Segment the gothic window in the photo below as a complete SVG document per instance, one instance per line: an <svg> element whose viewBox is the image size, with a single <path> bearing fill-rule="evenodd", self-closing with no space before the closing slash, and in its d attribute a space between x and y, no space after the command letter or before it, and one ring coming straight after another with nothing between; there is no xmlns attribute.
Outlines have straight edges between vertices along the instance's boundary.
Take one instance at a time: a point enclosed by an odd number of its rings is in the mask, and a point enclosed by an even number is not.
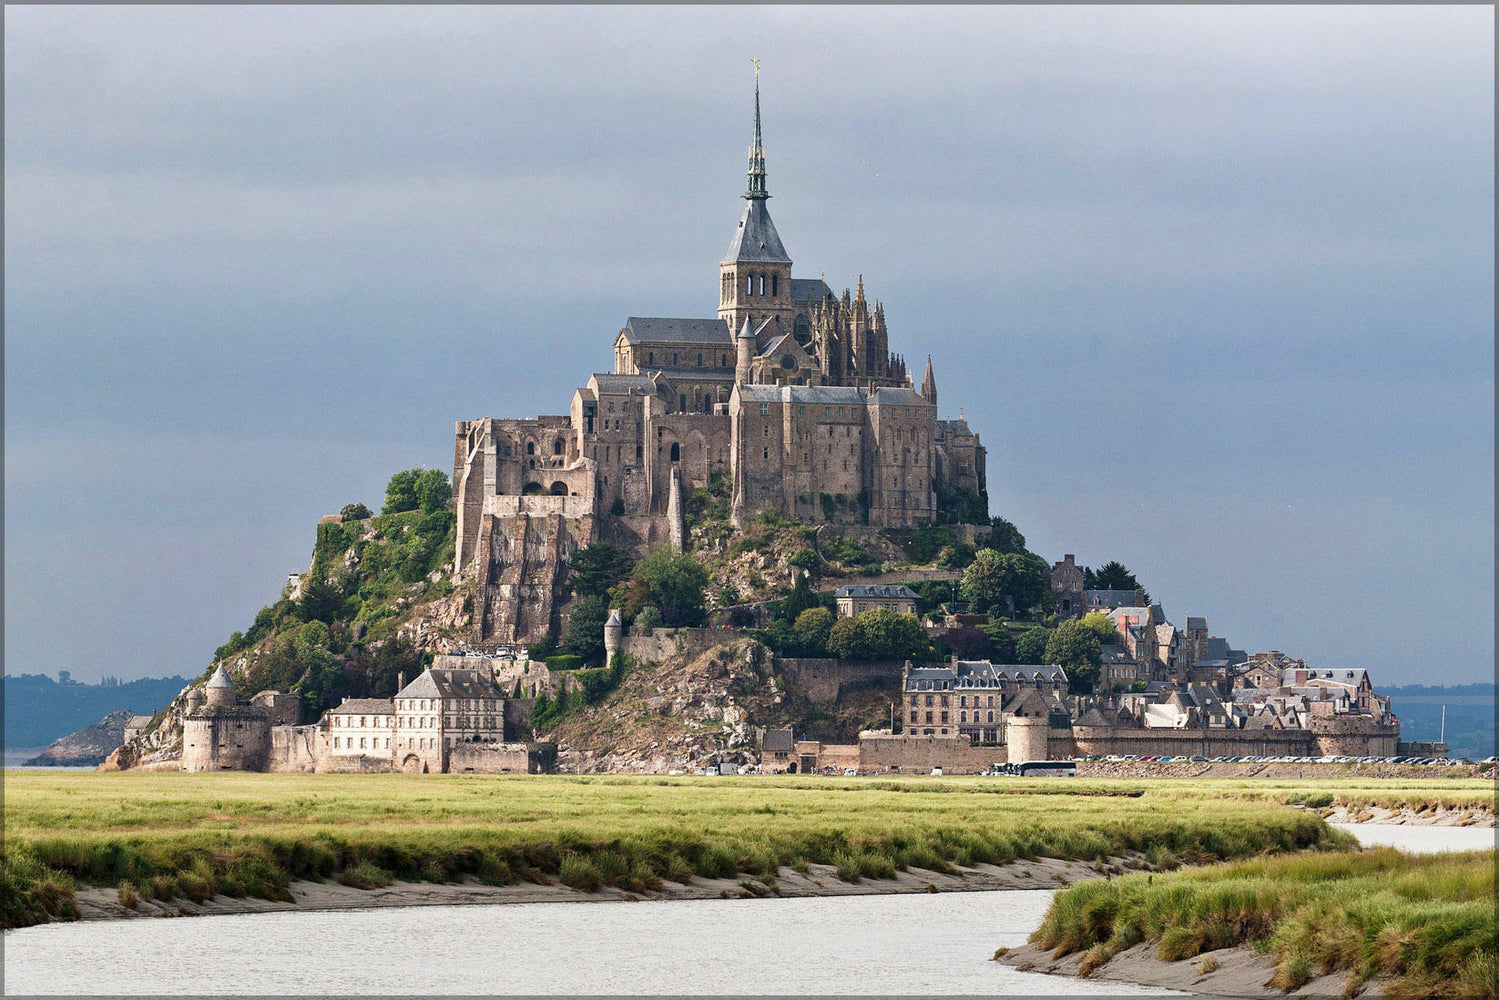
<svg viewBox="0 0 1499 1000"><path fill-rule="evenodd" d="M759 275L759 294L763 296L765 293L765 278L763 274Z"/></svg>
<svg viewBox="0 0 1499 1000"><path fill-rule="evenodd" d="M747 276L746 291L746 295L753 295L754 291L754 277L751 275Z"/></svg>
<svg viewBox="0 0 1499 1000"><path fill-rule="evenodd" d="M562 440L558 439L553 441L553 454L559 456L563 454L563 444Z"/></svg>
<svg viewBox="0 0 1499 1000"><path fill-rule="evenodd" d="M529 442L528 440L526 447L526 452L527 456L535 454L535 446L534 442Z"/></svg>
<svg viewBox="0 0 1499 1000"><path fill-rule="evenodd" d="M678 443L674 443L670 446L669 459L672 462L678 462L680 459L680 447Z"/></svg>

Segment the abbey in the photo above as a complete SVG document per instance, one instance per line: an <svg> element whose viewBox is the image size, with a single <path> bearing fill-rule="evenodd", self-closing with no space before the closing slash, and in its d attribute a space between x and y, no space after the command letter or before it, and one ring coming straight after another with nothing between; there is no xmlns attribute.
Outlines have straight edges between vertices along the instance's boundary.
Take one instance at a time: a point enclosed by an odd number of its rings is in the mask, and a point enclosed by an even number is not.
<svg viewBox="0 0 1499 1000"><path fill-rule="evenodd" d="M457 517L456 570L477 576L476 642L498 643L534 641L556 624L552 596L559 563L599 536L641 546L663 542L681 549L683 492L721 477L730 487L736 525L765 509L807 521L906 527L936 520L939 487L985 491L985 449L963 419L941 420L930 355L918 389L901 355L890 352L883 306L866 298L861 276L855 292L836 295L823 279L793 278L793 263L771 219L757 80L745 207L718 268L717 314L706 318L629 317L613 341L614 371L594 374L574 393L568 415L457 422L453 478Z"/></svg>

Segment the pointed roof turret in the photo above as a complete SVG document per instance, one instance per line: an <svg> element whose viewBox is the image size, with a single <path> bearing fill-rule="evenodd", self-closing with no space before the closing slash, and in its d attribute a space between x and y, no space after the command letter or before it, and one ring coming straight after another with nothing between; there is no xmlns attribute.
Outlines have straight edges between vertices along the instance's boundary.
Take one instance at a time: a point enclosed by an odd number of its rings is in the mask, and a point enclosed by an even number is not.
<svg viewBox="0 0 1499 1000"><path fill-rule="evenodd" d="M738 334L738 339L755 339L755 334L751 325L750 318L747 316Z"/></svg>
<svg viewBox="0 0 1499 1000"><path fill-rule="evenodd" d="M745 198L748 202L736 232L721 263L750 262L791 263L767 210L766 203L769 197L766 182L765 158L762 141L759 90L759 62L754 60L756 73L754 128L749 153L748 180Z"/></svg>
<svg viewBox="0 0 1499 1000"><path fill-rule="evenodd" d="M207 683L207 688L225 688L234 689L234 684L223 667L220 660Z"/></svg>
<svg viewBox="0 0 1499 1000"><path fill-rule="evenodd" d="M937 395L931 357L928 353L925 372L921 387L921 396L935 406Z"/></svg>

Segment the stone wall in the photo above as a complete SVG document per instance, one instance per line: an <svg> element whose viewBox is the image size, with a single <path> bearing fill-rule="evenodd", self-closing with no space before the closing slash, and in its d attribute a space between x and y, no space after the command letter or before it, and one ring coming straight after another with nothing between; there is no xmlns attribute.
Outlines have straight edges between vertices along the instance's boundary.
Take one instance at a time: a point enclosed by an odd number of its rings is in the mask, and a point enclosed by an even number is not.
<svg viewBox="0 0 1499 1000"><path fill-rule="evenodd" d="M275 772L312 772L325 754L322 730L319 725L299 726L273 726L270 733L270 751L267 762L267 770Z"/></svg>
<svg viewBox="0 0 1499 1000"><path fill-rule="evenodd" d="M321 759L316 768L317 773L346 774L390 773L393 769L393 761L390 755L373 756L362 754L328 754Z"/></svg>
<svg viewBox="0 0 1499 1000"><path fill-rule="evenodd" d="M859 738L859 771L864 774L892 771L909 774L926 774L936 768L941 768L944 774L967 774L983 772L992 764L1008 762L1007 748L1003 746L973 746L966 737L914 736L864 733Z"/></svg>
<svg viewBox="0 0 1499 1000"><path fill-rule="evenodd" d="M1015 762L1036 761L1053 759L1049 751L1050 728L1047 719L1043 717L1009 717L1004 725L1007 758Z"/></svg>
<svg viewBox="0 0 1499 1000"><path fill-rule="evenodd" d="M1320 756L1393 756L1398 753L1399 731L1398 722L1381 724L1371 717L1359 716L1334 716L1329 718L1314 718L1308 723L1313 736L1314 754Z"/></svg>
<svg viewBox="0 0 1499 1000"><path fill-rule="evenodd" d="M730 644L746 638L743 632L725 629L691 628L663 628L653 629L650 634L629 634L621 640L620 650L641 661L658 663L669 657L682 654L692 658L718 646Z"/></svg>
<svg viewBox="0 0 1499 1000"><path fill-rule="evenodd" d="M1249 731L1213 728L1188 730L1074 726L1071 730L1076 754L1081 756L1098 755L1201 755L1207 757L1245 755L1268 756L1309 756L1314 752L1311 734L1303 730L1267 730Z"/></svg>
<svg viewBox="0 0 1499 1000"><path fill-rule="evenodd" d="M833 702L837 699L845 685L871 681L887 681L898 684L902 675L903 661L887 661L864 663L824 658L776 658L773 665L784 677L788 686L815 703Z"/></svg>
<svg viewBox="0 0 1499 1000"><path fill-rule="evenodd" d="M459 743L448 750L448 773L475 773L492 774L513 773L524 774L547 773L555 768L556 746L549 743Z"/></svg>

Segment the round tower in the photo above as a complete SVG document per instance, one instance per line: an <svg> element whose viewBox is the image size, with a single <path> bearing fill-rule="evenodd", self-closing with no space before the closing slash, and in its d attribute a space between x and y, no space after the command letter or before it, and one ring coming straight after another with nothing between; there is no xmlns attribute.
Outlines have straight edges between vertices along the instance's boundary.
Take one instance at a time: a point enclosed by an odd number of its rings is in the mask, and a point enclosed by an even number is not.
<svg viewBox="0 0 1499 1000"><path fill-rule="evenodd" d="M750 383L752 368L757 346L755 335L751 328L750 320L747 316L736 340L736 381L740 383Z"/></svg>
<svg viewBox="0 0 1499 1000"><path fill-rule="evenodd" d="M606 660L605 667L609 666L620 644L623 631L623 626L620 609L610 609L609 615L603 627L604 637L604 643L606 650Z"/></svg>
<svg viewBox="0 0 1499 1000"><path fill-rule="evenodd" d="M195 687L190 688L186 696L186 714L194 714L201 708L204 702L204 696L202 691Z"/></svg>
<svg viewBox="0 0 1499 1000"><path fill-rule="evenodd" d="M1005 736L1008 749L1007 757L1008 763L1017 763L1048 760L1049 719L1043 714L1035 717L1011 716L1005 724Z"/></svg>
<svg viewBox="0 0 1499 1000"><path fill-rule="evenodd" d="M212 706L220 706L231 707L237 705L237 690L220 663L206 685L207 705Z"/></svg>

